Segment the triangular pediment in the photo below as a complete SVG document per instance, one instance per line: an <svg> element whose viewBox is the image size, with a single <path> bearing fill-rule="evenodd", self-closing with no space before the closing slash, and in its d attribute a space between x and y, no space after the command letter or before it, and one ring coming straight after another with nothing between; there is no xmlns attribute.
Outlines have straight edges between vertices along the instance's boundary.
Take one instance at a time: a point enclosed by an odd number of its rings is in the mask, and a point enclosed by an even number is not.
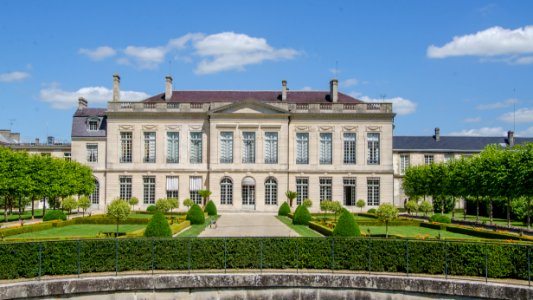
<svg viewBox="0 0 533 300"><path fill-rule="evenodd" d="M217 108L210 111L211 114L287 114L288 112L287 110L265 103L253 100L244 100Z"/></svg>

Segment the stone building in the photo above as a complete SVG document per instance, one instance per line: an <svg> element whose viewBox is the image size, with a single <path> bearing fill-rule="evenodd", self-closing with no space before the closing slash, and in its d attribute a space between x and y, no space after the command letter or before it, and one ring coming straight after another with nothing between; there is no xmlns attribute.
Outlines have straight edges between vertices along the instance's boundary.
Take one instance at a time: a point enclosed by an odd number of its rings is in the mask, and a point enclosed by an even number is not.
<svg viewBox="0 0 533 300"><path fill-rule="evenodd" d="M120 100L120 76L113 75L113 98L105 109L89 108L85 99L79 98L79 106L73 117L72 134L72 158L93 168L98 190L91 196L95 209L103 210L106 204L116 198L127 199L134 196L140 199L141 209L161 198L176 197L182 202L187 197L200 204L199 189L212 190L211 198L221 211L256 211L275 212L285 199L285 191L290 190L298 192L297 204L306 198L313 199L312 211L319 211L319 201L326 199L338 200L349 208L354 208L357 199L364 199L368 209L393 200L393 172L392 135L394 114L390 103L366 103L339 92L337 79L330 81L330 91L289 91L286 81L282 81L281 91L173 91L171 77L166 77L165 92L138 102Z"/></svg>

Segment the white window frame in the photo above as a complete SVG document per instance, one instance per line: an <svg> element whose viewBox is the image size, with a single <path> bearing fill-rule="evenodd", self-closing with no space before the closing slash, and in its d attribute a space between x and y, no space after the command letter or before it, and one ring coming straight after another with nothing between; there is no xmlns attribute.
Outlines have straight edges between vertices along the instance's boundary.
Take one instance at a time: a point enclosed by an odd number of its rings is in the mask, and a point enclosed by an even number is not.
<svg viewBox="0 0 533 300"><path fill-rule="evenodd" d="M368 177L367 180L367 205L370 206L379 206L380 204L380 191L381 193L380 184L380 178L378 177Z"/></svg>
<svg viewBox="0 0 533 300"><path fill-rule="evenodd" d="M380 133L377 133L373 132L371 133L367 133L367 141L368 149L367 147L368 152L367 163L369 165L379 165L380 163Z"/></svg>
<svg viewBox="0 0 533 300"><path fill-rule="evenodd" d="M193 164L201 164L203 160L203 155L202 151L203 145L203 136L202 132L190 132L190 163Z"/></svg>
<svg viewBox="0 0 533 300"><path fill-rule="evenodd" d="M320 188L320 202L326 200L332 200L332 177L321 177L319 178Z"/></svg>
<svg viewBox="0 0 533 300"><path fill-rule="evenodd" d="M299 205L303 203L303 200L307 199L309 194L309 178L307 177L296 177L296 189L297 195L296 204Z"/></svg>
<svg viewBox="0 0 533 300"><path fill-rule="evenodd" d="M133 152L132 146L133 142L133 136L132 132L120 132L120 155L119 159L120 163L130 163L132 162Z"/></svg>
<svg viewBox="0 0 533 300"><path fill-rule="evenodd" d="M98 144L91 143L87 143L89 144L86 144L87 158L86 156L87 162L94 163L98 162Z"/></svg>
<svg viewBox="0 0 533 300"><path fill-rule="evenodd" d="M221 205L232 205L233 203L233 180L229 177L223 177L220 183L220 188L221 198L220 196L221 201Z"/></svg>
<svg viewBox="0 0 533 300"><path fill-rule="evenodd" d="M264 145L265 154L264 155L264 163L267 164L277 164L278 162L278 132L265 132Z"/></svg>
<svg viewBox="0 0 533 300"><path fill-rule="evenodd" d="M146 163L155 163L156 161L156 132L144 132L144 151L143 162Z"/></svg>
<svg viewBox="0 0 533 300"><path fill-rule="evenodd" d="M319 150L319 160L320 164L332 164L333 140L332 142L333 136L334 135L330 132L321 132L319 136L320 137Z"/></svg>
<svg viewBox="0 0 533 300"><path fill-rule="evenodd" d="M119 176L119 198L124 200L128 200L131 199L132 195L132 176Z"/></svg>
<svg viewBox="0 0 533 300"><path fill-rule="evenodd" d="M343 179L343 201L345 206L355 206L357 201L357 193L356 195L357 190L356 185L357 187L357 182L356 177L346 177L344 178ZM351 190L352 198L352 202L348 203L347 198L346 191L346 187L349 187Z"/></svg>
<svg viewBox="0 0 533 300"><path fill-rule="evenodd" d="M424 161L425 165L428 165L434 162L434 155L432 154L425 154L424 157Z"/></svg>
<svg viewBox="0 0 533 300"><path fill-rule="evenodd" d="M309 164L309 133L307 132L300 132L296 133L296 164Z"/></svg>
<svg viewBox="0 0 533 300"><path fill-rule="evenodd" d="M243 144L242 151L242 163L250 164L254 164L255 163L256 155L256 133L254 132L243 132L242 135Z"/></svg>
<svg viewBox="0 0 533 300"><path fill-rule="evenodd" d="M277 195L278 187L276 178L272 177L268 177L265 182L265 205L277 205Z"/></svg>
<svg viewBox="0 0 533 300"><path fill-rule="evenodd" d="M408 154L400 154L400 165L399 167L400 175L405 175L406 170L410 167L410 155Z"/></svg>
<svg viewBox="0 0 533 300"><path fill-rule="evenodd" d="M352 133L351 132L347 133L343 133L343 140L344 158L343 160L344 164L356 164L356 145L357 137L356 133Z"/></svg>
<svg viewBox="0 0 533 300"><path fill-rule="evenodd" d="M179 195L179 176L166 176L166 190L167 198L173 198L178 199Z"/></svg>
<svg viewBox="0 0 533 300"><path fill-rule="evenodd" d="M143 203L146 204L155 204L155 196L156 184L156 180L155 176L143 176Z"/></svg>
<svg viewBox="0 0 533 300"><path fill-rule="evenodd" d="M167 132L167 155L166 162L169 163L179 163L179 143L180 135L179 137L179 132Z"/></svg>
<svg viewBox="0 0 533 300"><path fill-rule="evenodd" d="M233 163L233 149L234 133L231 131L223 131L221 132L220 133L220 163Z"/></svg>
<svg viewBox="0 0 533 300"><path fill-rule="evenodd" d="M198 191L202 189L203 185L203 180L201 176L190 176L189 179L189 191L190 199L195 203L201 205L202 203L202 198L199 194Z"/></svg>

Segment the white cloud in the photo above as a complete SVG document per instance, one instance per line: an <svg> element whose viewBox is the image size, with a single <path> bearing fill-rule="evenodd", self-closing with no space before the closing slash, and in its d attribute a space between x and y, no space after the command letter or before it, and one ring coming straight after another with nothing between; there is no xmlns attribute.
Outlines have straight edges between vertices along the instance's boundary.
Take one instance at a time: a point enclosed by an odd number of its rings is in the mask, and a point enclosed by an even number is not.
<svg viewBox="0 0 533 300"><path fill-rule="evenodd" d="M350 78L341 82L340 85L343 87L350 87L359 84L359 80L358 80L355 78Z"/></svg>
<svg viewBox="0 0 533 300"><path fill-rule="evenodd" d="M500 27L492 27L476 33L460 36L455 36L452 41L441 47L433 45L429 46L427 50L427 56L431 58L443 58L455 56L488 56L511 55L518 55L522 54L533 53L533 26L527 26L512 30ZM517 63L520 59L520 57L515 57L511 60ZM526 59L526 62L530 60Z"/></svg>
<svg viewBox="0 0 533 300"><path fill-rule="evenodd" d="M517 123L524 123L533 122L533 108L522 108L520 109L519 109L514 112L508 112L500 116L499 119L505 122L512 123L516 122Z"/></svg>
<svg viewBox="0 0 533 300"><path fill-rule="evenodd" d="M508 99L503 101L494 103L484 104L477 105L476 108L479 110L487 110L504 108L512 106L514 104L518 104L520 100L516 99Z"/></svg>
<svg viewBox="0 0 533 300"><path fill-rule="evenodd" d="M246 65L257 64L270 60L282 60L291 59L299 54L296 50L287 48L276 49L270 46L265 39L252 37L245 34L239 34L232 32L225 32L207 36L194 42L195 54L204 58L197 66L195 73L200 74L208 74L231 70L237 70L242 71Z"/></svg>
<svg viewBox="0 0 533 300"><path fill-rule="evenodd" d="M516 136L525 137L533 137L533 126L521 131L520 131L516 133Z"/></svg>
<svg viewBox="0 0 533 300"><path fill-rule="evenodd" d="M518 58L513 61L514 64L523 64L521 65L529 64L533 64L533 56L526 56Z"/></svg>
<svg viewBox="0 0 533 300"><path fill-rule="evenodd" d="M448 134L451 136L505 136L507 132L500 127L482 127L484 128L463 130L458 132L452 132Z"/></svg>
<svg viewBox="0 0 533 300"><path fill-rule="evenodd" d="M76 91L66 91L61 89L56 85L41 89L40 93L40 97L44 102L49 103L52 107L60 109L69 109L77 106L79 96L80 97L84 97L88 101L90 106L93 103L104 103L111 100L112 98L113 91L104 87L85 87L81 88ZM121 91L121 99L128 101L134 101L146 99L150 96L144 92L132 91Z"/></svg>
<svg viewBox="0 0 533 300"><path fill-rule="evenodd" d="M95 61L103 60L104 59L115 55L117 51L110 47L106 46L102 46L93 50L84 48L79 49L78 53L81 54L85 55L91 59Z"/></svg>
<svg viewBox="0 0 533 300"><path fill-rule="evenodd" d="M479 117L474 117L470 118L465 118L464 121L466 123L477 123L481 121L481 118Z"/></svg>
<svg viewBox="0 0 533 300"><path fill-rule="evenodd" d="M376 99L365 96L362 96L360 99L366 102L392 102L393 106L393 111L399 115L407 115L415 112L416 110L417 104L411 100L400 97L386 98L380 99Z"/></svg>
<svg viewBox="0 0 533 300"><path fill-rule="evenodd" d="M305 91L313 91L314 89L312 87L308 86L305 86L300 90Z"/></svg>
<svg viewBox="0 0 533 300"><path fill-rule="evenodd" d="M0 73L0 82L10 82L22 80L30 76L30 74L26 72L15 71L15 72L4 73Z"/></svg>
<svg viewBox="0 0 533 300"><path fill-rule="evenodd" d="M135 61L137 66L142 69L154 69L163 61L168 50L164 47L145 47L129 46L125 48L124 53L134 61Z"/></svg>

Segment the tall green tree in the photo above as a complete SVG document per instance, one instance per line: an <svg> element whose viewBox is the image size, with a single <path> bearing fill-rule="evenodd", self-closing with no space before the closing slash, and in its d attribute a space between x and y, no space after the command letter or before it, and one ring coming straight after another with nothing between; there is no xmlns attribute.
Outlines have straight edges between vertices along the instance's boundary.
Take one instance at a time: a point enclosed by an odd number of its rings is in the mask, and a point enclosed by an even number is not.
<svg viewBox="0 0 533 300"><path fill-rule="evenodd" d="M123 221L127 219L130 214L131 210L129 204L125 201L121 199L115 199L108 205L107 210L107 215L113 218L116 222L116 235L118 238L119 226L120 221Z"/></svg>

